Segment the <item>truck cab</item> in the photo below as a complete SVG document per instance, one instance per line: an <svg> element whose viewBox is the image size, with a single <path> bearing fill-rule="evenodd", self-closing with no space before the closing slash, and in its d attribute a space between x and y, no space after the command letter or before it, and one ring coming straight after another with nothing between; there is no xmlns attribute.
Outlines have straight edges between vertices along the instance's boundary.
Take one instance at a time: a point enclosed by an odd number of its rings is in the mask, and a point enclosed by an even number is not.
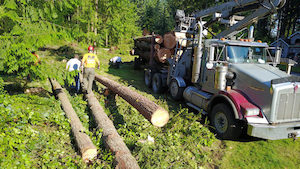
<svg viewBox="0 0 300 169"><path fill-rule="evenodd" d="M198 54L197 46L186 48L180 57L178 57L176 63L170 63L174 68L173 74L169 71L169 85L171 96L176 99L181 98L178 96L183 96L188 105L208 115L210 121L218 136L224 139L238 138L245 127L248 135L271 140L287 138L295 138L300 136L300 88L300 78L288 74L273 66L274 62L268 62L269 55L267 43L253 42L249 40L243 40L210 39L203 41L201 55Z"/></svg>

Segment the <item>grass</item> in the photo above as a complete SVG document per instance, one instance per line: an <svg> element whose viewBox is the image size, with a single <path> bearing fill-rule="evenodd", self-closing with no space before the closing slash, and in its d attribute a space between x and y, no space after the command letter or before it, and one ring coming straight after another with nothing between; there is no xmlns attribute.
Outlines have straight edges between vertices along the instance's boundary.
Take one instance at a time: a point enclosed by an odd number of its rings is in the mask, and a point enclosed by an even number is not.
<svg viewBox="0 0 300 169"><path fill-rule="evenodd" d="M155 94L144 85L142 70L133 70L132 56L115 52L109 52L105 49L97 49L99 59L101 64L100 69L95 71L99 74L108 77L138 92L168 110L170 114L170 120L166 126L162 128L155 127L136 110L120 97L104 97L101 93L105 87L98 83L95 87L95 93L101 105L105 107L105 111L113 122L118 132L138 162L141 168L244 168L298 168L300 159L300 143L289 139L273 141L258 140L222 141L215 139L214 134L210 132L207 123L199 123L204 120L200 114L191 113L182 102L174 102L167 93L161 94ZM27 119L33 113L37 125L25 123L21 124L31 128L39 133L39 139L29 139L33 131L29 130L25 145L30 149L10 149L10 154L21 154L13 156L1 156L8 147L9 142L2 142L0 157L0 167L10 167L14 165L9 159L17 157L21 167L55 167L63 165L67 168L112 168L113 155L106 148L101 137L101 130L96 129L93 119L82 94L77 95L71 94L69 98L75 110L83 124L88 130L89 135L98 149L98 159L91 165L84 164L81 160L70 132L70 127L64 114L59 106L59 102L51 94L45 97L25 95L21 92L8 96L17 99L13 100L8 99L4 110L8 112L7 105L12 105L23 109L26 104L26 111L21 110L19 115L24 114L22 118ZM55 51L61 46L56 46L43 51L37 51L46 65L49 74L54 74L60 83L64 84L65 61L72 56L63 56ZM109 59L115 56L121 56L124 63L120 69L109 68ZM51 92L51 88L48 80L28 83L26 87L42 87ZM16 83L13 78L4 77L5 83ZM80 54L85 51L79 46L72 47ZM154 143L148 141L148 137L154 138ZM14 125L19 126L21 121L17 121ZM18 141L19 137L9 136ZM103 100L107 100L109 104L105 105ZM1 119L5 119L2 113ZM53 120L49 124L49 118ZM8 129L15 132L13 128ZM41 151L42 146L45 150Z"/></svg>
<svg viewBox="0 0 300 169"><path fill-rule="evenodd" d="M299 168L300 164L300 142L296 140L296 141L289 139L283 140L274 140L276 141L268 140L264 140L244 142L225 141L226 147L225 151L225 155L222 160L220 168L225 168L223 169L232 168L238 168L242 169L249 168L269 168L276 169L274 168L283 169L283 168L290 169L295 169Z"/></svg>

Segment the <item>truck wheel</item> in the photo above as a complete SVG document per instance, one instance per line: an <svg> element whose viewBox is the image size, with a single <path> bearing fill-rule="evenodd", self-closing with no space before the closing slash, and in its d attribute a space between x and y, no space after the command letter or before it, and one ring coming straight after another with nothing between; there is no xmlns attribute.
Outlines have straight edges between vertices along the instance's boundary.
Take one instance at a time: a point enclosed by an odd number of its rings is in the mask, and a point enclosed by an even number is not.
<svg viewBox="0 0 300 169"><path fill-rule="evenodd" d="M152 88L152 77L151 70L146 69L144 72L144 81L146 86L150 88L151 86Z"/></svg>
<svg viewBox="0 0 300 169"><path fill-rule="evenodd" d="M160 73L156 73L153 75L152 82L152 89L154 92L155 93L161 93L162 91L162 81Z"/></svg>
<svg viewBox="0 0 300 169"><path fill-rule="evenodd" d="M184 89L183 87L179 87L179 86L178 82L174 79L173 79L170 84L170 92L171 96L174 100L178 100L182 99Z"/></svg>
<svg viewBox="0 0 300 169"><path fill-rule="evenodd" d="M234 139L238 138L241 134L242 130L239 126L234 117L232 112L229 107L225 104L224 103L220 103L220 104L215 105L212 110L210 117L210 121L215 130L215 131L217 135L220 139Z"/></svg>

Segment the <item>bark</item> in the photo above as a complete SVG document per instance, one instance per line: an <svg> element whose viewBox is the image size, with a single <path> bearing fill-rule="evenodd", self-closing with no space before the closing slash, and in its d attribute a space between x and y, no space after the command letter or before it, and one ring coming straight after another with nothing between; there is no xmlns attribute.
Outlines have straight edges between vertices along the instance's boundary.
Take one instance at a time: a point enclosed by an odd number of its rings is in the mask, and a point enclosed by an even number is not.
<svg viewBox="0 0 300 169"><path fill-rule="evenodd" d="M136 49L135 49L133 53L135 55L137 55L148 61L150 60L151 53L149 52L151 51L144 51Z"/></svg>
<svg viewBox="0 0 300 169"><path fill-rule="evenodd" d="M93 159L97 156L97 149L96 147L92 142L88 135L85 133L85 129L81 123L69 100L68 99L67 95L63 92L62 88L59 83L52 79L50 79L50 81L52 85L54 91L61 102L62 107L65 112L67 117L70 119L70 123L75 140L82 156L82 159L86 162L88 162Z"/></svg>
<svg viewBox="0 0 300 169"><path fill-rule="evenodd" d="M107 78L102 76L96 75L94 79L101 83L107 87L115 93L116 93L120 96L135 108L148 120L155 126L159 127L163 127L168 121L169 119L169 114L167 111L145 97L132 90L127 87L121 85Z"/></svg>
<svg viewBox="0 0 300 169"><path fill-rule="evenodd" d="M155 50L159 50L161 48L159 44L155 44L154 47Z"/></svg>
<svg viewBox="0 0 300 169"><path fill-rule="evenodd" d="M166 63L167 59L170 58L171 58L171 54L172 54L170 50L171 49L162 48L158 50L157 51L157 52L155 56L156 61L157 61L161 63Z"/></svg>
<svg viewBox="0 0 300 169"><path fill-rule="evenodd" d="M163 37L160 35L146 35L146 36L135 38L133 39L136 41L143 41L147 42L151 44L153 37L155 42L155 43L160 44L162 44L163 40Z"/></svg>
<svg viewBox="0 0 300 169"><path fill-rule="evenodd" d="M97 35L97 31L98 17L98 0L95 0L95 11L96 9L95 14L95 26L94 33L96 37Z"/></svg>
<svg viewBox="0 0 300 169"><path fill-rule="evenodd" d="M149 43L145 41L136 41L135 46L136 44L136 47L143 51L150 51L151 47L151 43Z"/></svg>
<svg viewBox="0 0 300 169"><path fill-rule="evenodd" d="M169 32L171 33L166 33L163 38L164 40L164 47L168 49L170 49L175 48L176 44L176 38L174 34L174 33Z"/></svg>
<svg viewBox="0 0 300 169"><path fill-rule="evenodd" d="M112 121L110 120L106 114L96 98L93 93L91 93L86 95L90 109L91 109L95 120L98 126L96 127L103 129L103 139L105 143L105 144L115 156L114 162L115 168L126 169L138 169L140 168L135 158L132 156L130 151L125 144L115 128Z"/></svg>

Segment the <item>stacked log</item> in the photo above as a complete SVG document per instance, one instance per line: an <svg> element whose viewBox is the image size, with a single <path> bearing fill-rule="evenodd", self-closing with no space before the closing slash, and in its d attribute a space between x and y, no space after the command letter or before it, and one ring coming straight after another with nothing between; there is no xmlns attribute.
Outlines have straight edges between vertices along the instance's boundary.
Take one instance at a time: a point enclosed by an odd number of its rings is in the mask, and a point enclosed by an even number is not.
<svg viewBox="0 0 300 169"><path fill-rule="evenodd" d="M176 37L174 32L171 32L167 33L162 36L157 34L155 35L146 35L142 37L136 38L134 40L134 49L129 53L132 55L137 55L148 62L153 58L157 63L161 63L165 64L166 63L168 58L171 58L174 53L177 41L176 42Z"/></svg>

